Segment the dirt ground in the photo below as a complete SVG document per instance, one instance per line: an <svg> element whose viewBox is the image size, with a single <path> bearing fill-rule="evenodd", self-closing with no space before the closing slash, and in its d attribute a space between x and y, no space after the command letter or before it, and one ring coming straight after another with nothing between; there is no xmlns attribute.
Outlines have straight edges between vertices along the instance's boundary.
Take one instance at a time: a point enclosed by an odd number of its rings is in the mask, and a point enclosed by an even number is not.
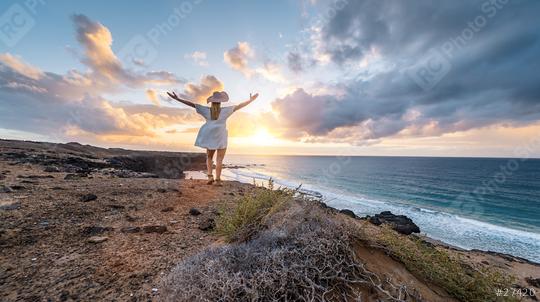
<svg viewBox="0 0 540 302"><path fill-rule="evenodd" d="M64 180L66 173L44 173L43 167L35 165L12 165L8 162L0 162L1 182L12 188L12 192L0 194L0 290L3 301L148 301L160 294L157 285L160 277L184 257L191 255L212 244L219 244L218 237L209 230L211 223L221 205L233 202L235 198L250 190L250 185L233 182L225 182L223 187L209 186L200 180L176 180L149 178L118 178L94 172L87 177ZM194 216L189 213L191 208L197 208L202 214Z"/></svg>

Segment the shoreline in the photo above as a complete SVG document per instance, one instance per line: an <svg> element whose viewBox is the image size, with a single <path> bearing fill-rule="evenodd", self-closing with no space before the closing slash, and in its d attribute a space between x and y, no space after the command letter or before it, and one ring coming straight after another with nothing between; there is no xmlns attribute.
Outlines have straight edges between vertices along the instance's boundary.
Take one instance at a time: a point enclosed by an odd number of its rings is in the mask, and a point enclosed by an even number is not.
<svg viewBox="0 0 540 302"><path fill-rule="evenodd" d="M418 216L427 215L431 212L446 215L455 220L467 221L473 226L477 226L486 232L493 230L497 230L506 234L514 233L515 232L527 237L536 237L540 238L540 234L526 230L510 228L511 227L496 225L491 223L444 212L419 208L417 206L400 204L394 207L418 208L422 212L428 211ZM242 169L260 166L260 164L252 164L241 165L231 164L225 165L226 167L230 166L233 171L231 176L224 177L224 179L239 181L248 184L253 184L255 180L256 183L265 186L270 177L278 184L293 189L297 187L294 183L294 181L281 179L275 179L270 175L265 175L257 173L247 176L243 173L236 173ZM499 251L467 246L445 241L444 238L439 238L433 234L428 234L423 231L425 225L419 224L423 236L435 242L439 242L448 247L468 251L482 251L486 253L498 254L524 260L534 264L540 264L540 256L537 261L536 258L529 258L516 254L500 250ZM340 198L334 198L330 201L321 200L331 205L340 210L352 210L359 216L372 215L380 212L366 213L356 211L353 206L362 207L362 204L357 205L347 200L348 205L343 202L338 202L337 207L332 201ZM323 198L324 194L316 188L309 187L309 189L304 188L305 194L310 195L316 198ZM186 171L191 178L195 179L207 179L203 170L198 171ZM389 206L386 202L376 201L378 203L382 204L381 211L388 210L384 206ZM395 214L403 214L413 218L413 221L418 222L407 213L391 211ZM253 181L248 180L249 176L253 178ZM346 199L342 194L341 199ZM347 196L350 197L354 199L354 196Z"/></svg>

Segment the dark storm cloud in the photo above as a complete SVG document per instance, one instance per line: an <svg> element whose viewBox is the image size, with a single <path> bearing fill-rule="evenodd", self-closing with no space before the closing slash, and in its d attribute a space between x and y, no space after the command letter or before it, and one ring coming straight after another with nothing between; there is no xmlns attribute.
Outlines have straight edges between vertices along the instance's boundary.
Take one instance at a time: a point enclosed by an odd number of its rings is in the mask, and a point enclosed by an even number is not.
<svg viewBox="0 0 540 302"><path fill-rule="evenodd" d="M415 1L366 0L351 1L324 24L314 38L320 53L328 55L335 64L346 68L365 60L372 60L371 56L375 51L390 68L369 71L369 76L336 85L344 92L339 95L312 95L301 89L273 103L274 108L280 115L281 122L297 130L288 133L291 137L313 136L334 138L341 135L344 140L374 139L398 133L405 130L413 134L438 134L469 129L499 123L525 124L540 120L540 17L540 1L499 0L487 1ZM425 74L420 73L431 64L443 68L430 70ZM352 136L342 128L353 129L361 135Z"/></svg>

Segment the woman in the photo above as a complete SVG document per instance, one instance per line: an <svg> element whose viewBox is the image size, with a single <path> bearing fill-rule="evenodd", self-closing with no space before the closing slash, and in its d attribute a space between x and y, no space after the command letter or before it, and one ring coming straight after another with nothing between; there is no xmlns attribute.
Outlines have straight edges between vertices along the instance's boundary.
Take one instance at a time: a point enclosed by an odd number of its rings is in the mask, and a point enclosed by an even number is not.
<svg viewBox="0 0 540 302"><path fill-rule="evenodd" d="M258 97L258 92L254 95L250 94L250 99L235 106L221 107L221 103L229 100L228 94L223 91L216 91L207 99L207 103L211 103L211 107L205 106L181 99L173 92L166 92L170 97L188 106L195 108L197 112L205 118L206 122L200 129L196 139L195 146L201 147L207 149L207 170L208 180L207 184L211 184L215 182L216 185L221 185L221 176L222 164L226 151L228 133L226 127L226 121L229 116L236 111L246 106L252 102ZM216 177L214 182L213 171L213 157L216 152Z"/></svg>

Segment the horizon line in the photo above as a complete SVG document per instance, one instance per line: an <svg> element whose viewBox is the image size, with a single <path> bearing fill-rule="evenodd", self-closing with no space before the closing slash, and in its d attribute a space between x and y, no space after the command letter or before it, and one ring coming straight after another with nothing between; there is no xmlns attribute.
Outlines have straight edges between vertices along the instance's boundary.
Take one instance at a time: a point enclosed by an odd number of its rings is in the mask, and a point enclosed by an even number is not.
<svg viewBox="0 0 540 302"><path fill-rule="evenodd" d="M514 157L492 156L442 156L420 155L374 155L332 154L283 154L275 153L271 154L257 153L253 154L243 153L228 153L228 155L241 156L277 156L320 157L385 157L390 158L394 157L405 158L445 158L468 159L516 159L525 161L526 160L540 160L540 157ZM158 152L183 153L199 153L204 154L204 152L179 150L175 151L163 150L133 149L122 147L109 147L78 142L77 141L63 142L56 142L14 139L0 138L0 141L15 141L35 143L64 144L76 144L108 149L121 149L131 151Z"/></svg>

